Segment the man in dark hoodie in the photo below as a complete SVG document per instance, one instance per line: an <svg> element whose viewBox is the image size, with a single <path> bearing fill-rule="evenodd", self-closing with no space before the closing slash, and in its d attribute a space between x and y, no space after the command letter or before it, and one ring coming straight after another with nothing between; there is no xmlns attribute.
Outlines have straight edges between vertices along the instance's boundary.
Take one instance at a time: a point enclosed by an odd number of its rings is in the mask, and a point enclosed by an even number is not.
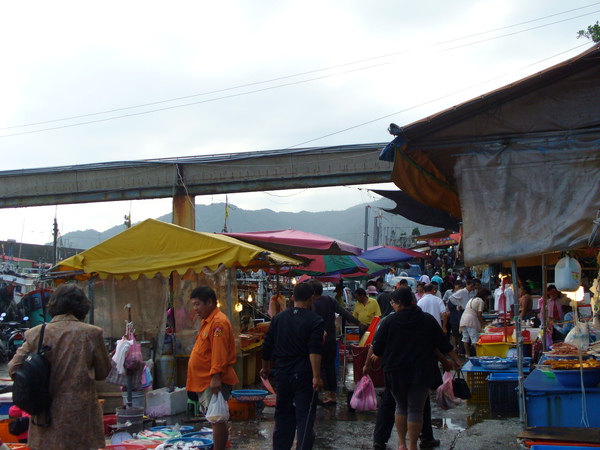
<svg viewBox="0 0 600 450"><path fill-rule="evenodd" d="M395 312L382 321L373 341L373 354L376 359L380 358L385 377L386 388L390 390L396 402L395 420L399 438L399 448L406 449L406 438L408 432L409 450L416 450L419 436L423 423L423 412L430 389L434 387L439 376L437 364L439 354L447 354L454 362L454 369L460 369L461 363L441 328L432 316L422 311L418 306L414 305L410 289L400 288L392 293L392 306Z"/></svg>

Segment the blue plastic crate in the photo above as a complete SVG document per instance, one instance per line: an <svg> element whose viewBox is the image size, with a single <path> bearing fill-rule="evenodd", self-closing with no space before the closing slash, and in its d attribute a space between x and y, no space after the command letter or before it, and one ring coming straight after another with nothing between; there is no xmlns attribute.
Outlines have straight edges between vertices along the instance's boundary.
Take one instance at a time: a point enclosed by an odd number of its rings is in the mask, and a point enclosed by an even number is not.
<svg viewBox="0 0 600 450"><path fill-rule="evenodd" d="M589 449L593 447L585 446L567 446L549 445L537 444L530 447L531 450L591 450Z"/></svg>
<svg viewBox="0 0 600 450"><path fill-rule="evenodd" d="M516 389L518 385L518 374L514 373L492 373L487 377L489 393L489 400L490 410L496 412L514 412L519 411L518 395Z"/></svg>
<svg viewBox="0 0 600 450"><path fill-rule="evenodd" d="M12 405L13 407L13 403L12 401L10 402L0 402L0 415L4 415L8 416L9 410Z"/></svg>

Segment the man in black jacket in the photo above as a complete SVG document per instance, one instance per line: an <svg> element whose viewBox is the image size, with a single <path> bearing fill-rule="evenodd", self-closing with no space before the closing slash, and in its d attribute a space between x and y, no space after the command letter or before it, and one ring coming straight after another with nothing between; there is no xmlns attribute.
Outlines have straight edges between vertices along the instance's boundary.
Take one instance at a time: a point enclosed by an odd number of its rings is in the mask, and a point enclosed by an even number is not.
<svg viewBox="0 0 600 450"><path fill-rule="evenodd" d="M270 371L269 361L275 361L277 394L275 413L275 428L273 436L273 449L291 449L297 430L297 449L311 449L315 438L313 427L316 413L316 392L324 386L321 377L321 357L325 330L323 319L310 309L314 294L313 288L307 283L301 283L295 286L293 296L294 306L285 310L274 316L263 342L262 349L263 360L261 374L261 378L267 378Z"/></svg>
<svg viewBox="0 0 600 450"><path fill-rule="evenodd" d="M366 331L368 326L362 323L336 301L328 295L323 296L323 286L321 282L313 278L309 283L314 290L315 298L312 303L312 310L324 319L326 338L323 346L322 361L321 365L324 383L324 392L322 402L323 405L336 405L337 377L335 367L336 355L338 351L336 336L335 313L339 314L347 321L355 325L358 325L362 332Z"/></svg>

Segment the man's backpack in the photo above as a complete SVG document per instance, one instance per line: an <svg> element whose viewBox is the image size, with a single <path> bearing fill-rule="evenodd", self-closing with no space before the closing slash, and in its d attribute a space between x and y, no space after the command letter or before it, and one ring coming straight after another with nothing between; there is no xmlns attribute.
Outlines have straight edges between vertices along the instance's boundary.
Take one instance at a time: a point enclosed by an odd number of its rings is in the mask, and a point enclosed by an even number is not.
<svg viewBox="0 0 600 450"><path fill-rule="evenodd" d="M43 324L41 331L38 346L38 351L29 353L26 355L21 367L13 376L14 381L13 386L13 400L14 404L29 414L33 416L45 413L46 419L45 423L41 424L34 422L32 416L32 421L35 425L46 426L50 426L50 406L51 402L50 389L50 375L51 369L50 364L45 355L50 348L49 346L43 346L43 341L46 324Z"/></svg>

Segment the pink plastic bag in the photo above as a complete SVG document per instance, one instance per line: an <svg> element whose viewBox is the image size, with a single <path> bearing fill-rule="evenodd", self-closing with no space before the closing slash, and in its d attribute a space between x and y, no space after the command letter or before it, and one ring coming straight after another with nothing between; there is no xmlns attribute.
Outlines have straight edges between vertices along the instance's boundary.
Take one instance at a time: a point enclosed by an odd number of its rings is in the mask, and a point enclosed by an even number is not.
<svg viewBox="0 0 600 450"><path fill-rule="evenodd" d="M357 384L349 405L357 411L370 411L377 410L377 400L374 385L369 375L364 375Z"/></svg>
<svg viewBox="0 0 600 450"><path fill-rule="evenodd" d="M441 409L446 410L451 409L456 407L461 403L461 399L454 396L453 387L453 376L451 372L444 372L442 385L439 386L436 391L436 402Z"/></svg>
<svg viewBox="0 0 600 450"><path fill-rule="evenodd" d="M143 363L143 359L141 350L141 346L136 340L134 336L131 336L132 344L127 353L124 363L124 368L131 370L136 370L140 368Z"/></svg>

